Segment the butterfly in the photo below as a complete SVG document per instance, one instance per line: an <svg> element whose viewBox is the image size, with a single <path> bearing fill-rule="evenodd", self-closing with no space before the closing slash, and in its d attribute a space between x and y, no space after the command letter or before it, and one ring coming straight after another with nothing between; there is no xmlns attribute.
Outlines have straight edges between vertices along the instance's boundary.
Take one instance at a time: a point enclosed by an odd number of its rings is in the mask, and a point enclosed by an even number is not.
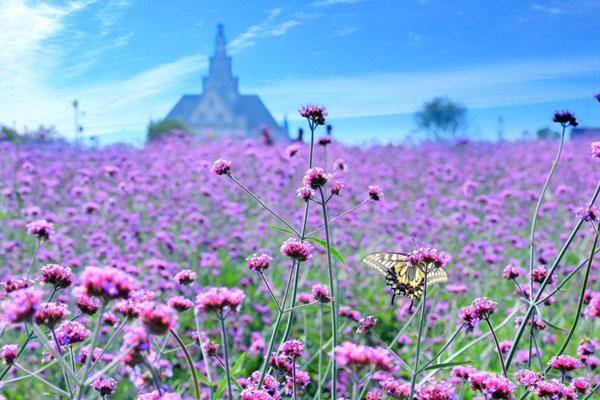
<svg viewBox="0 0 600 400"><path fill-rule="evenodd" d="M413 265L408 258L408 254L400 253L377 252L368 255L362 259L364 264L380 273L386 278L387 284L392 290L392 295L391 304L393 305L396 296L407 296L411 301L411 305L422 296L424 291L425 277L427 274L427 285L447 282L448 278L448 274L444 269L433 264L421 264Z"/></svg>

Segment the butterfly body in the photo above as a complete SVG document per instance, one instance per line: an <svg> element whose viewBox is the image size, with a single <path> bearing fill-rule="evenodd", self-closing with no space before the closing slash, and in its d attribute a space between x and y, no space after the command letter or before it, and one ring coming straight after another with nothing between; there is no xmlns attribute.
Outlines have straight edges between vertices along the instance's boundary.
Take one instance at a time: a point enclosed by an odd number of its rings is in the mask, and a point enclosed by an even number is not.
<svg viewBox="0 0 600 400"><path fill-rule="evenodd" d="M422 296L424 291L425 281L428 285L433 284L446 282L448 278L447 272L442 268L437 267L432 264L414 264L410 262L407 254L403 253L376 252L368 255L363 259L363 263L375 270L385 277L388 285L392 290L392 305L396 296L403 296L407 297L411 300L411 304Z"/></svg>

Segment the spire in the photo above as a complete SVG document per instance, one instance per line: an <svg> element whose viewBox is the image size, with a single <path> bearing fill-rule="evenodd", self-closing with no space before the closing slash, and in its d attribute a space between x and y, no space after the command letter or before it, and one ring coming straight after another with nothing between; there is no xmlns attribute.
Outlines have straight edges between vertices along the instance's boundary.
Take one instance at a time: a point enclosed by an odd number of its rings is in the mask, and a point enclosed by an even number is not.
<svg viewBox="0 0 600 400"><path fill-rule="evenodd" d="M238 87L237 78L233 77L231 69L231 58L227 55L226 48L226 43L223 24L217 25L217 33L215 39L215 50L214 54L210 59L208 76L204 78L203 83L205 92L211 90L220 94L223 99L230 101L235 100L238 95Z"/></svg>
<svg viewBox="0 0 600 400"><path fill-rule="evenodd" d="M215 40L215 55L219 54L220 55L225 55L226 57L226 43L224 35L224 28L223 24L218 24L217 27L217 34Z"/></svg>

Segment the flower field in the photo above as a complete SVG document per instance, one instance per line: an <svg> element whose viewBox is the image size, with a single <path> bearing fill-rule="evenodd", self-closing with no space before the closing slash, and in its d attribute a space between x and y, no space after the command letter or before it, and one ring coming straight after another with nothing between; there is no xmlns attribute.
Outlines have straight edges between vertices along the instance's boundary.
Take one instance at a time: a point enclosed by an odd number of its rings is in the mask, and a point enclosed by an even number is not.
<svg viewBox="0 0 600 400"><path fill-rule="evenodd" d="M600 397L600 284L597 258L598 218L592 204L599 191L600 160L591 154L589 142L528 141L512 143L425 143L412 147L396 146L350 147L325 138L318 107L303 110L315 141L311 144L268 143L262 140L228 140L202 144L184 135L138 148L116 146L98 149L67 146L0 144L0 258L2 270L1 341L1 392L6 399L60 398L171 399L333 399L591 399ZM394 304L387 277L361 261L373 252L408 253L400 262L425 277L396 286ZM426 284L441 269L449 276L447 282ZM574 121L557 118L565 128Z"/></svg>

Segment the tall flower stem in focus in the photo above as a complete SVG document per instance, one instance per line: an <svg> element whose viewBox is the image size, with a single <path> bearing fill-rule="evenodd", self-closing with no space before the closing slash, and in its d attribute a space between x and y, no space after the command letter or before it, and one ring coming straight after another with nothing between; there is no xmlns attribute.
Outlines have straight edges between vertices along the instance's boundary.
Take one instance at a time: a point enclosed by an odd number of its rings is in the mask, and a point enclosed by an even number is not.
<svg viewBox="0 0 600 400"><path fill-rule="evenodd" d="M328 212L324 193L323 192L322 187L319 187L319 192L321 197L322 205L323 219L325 228L326 244L327 261L329 285L330 293L334 300L330 302L332 331L332 336L333 340L332 345L332 398L337 398L337 368L335 354L335 350L338 344L337 314L336 311L336 294L334 280L330 233L328 219Z"/></svg>
<svg viewBox="0 0 600 400"><path fill-rule="evenodd" d="M532 274L534 269L535 249L535 234L538 216L540 208L552 177L559 162L561 156L566 128L566 124L563 124L559 146L557 153L546 179L536 205L533 216L529 238L530 246L529 269L529 286L530 292L529 297L530 303L533 299L534 294L533 291L533 283ZM530 362L532 354L532 344L533 338L531 332L530 334L529 353L528 362Z"/></svg>
<svg viewBox="0 0 600 400"><path fill-rule="evenodd" d="M564 341L556 355L557 357L563 354L565 350L570 342L573 336L581 315L581 312L583 305L588 282L594 255L597 247L599 236L598 230L596 230L596 233L592 247L590 258L589 258L583 282L581 286L581 289L574 320L568 333ZM550 367L547 367L544 372L544 374L547 373Z"/></svg>
<svg viewBox="0 0 600 400"><path fill-rule="evenodd" d="M283 313L280 309L278 312L266 353L263 361L263 365L261 369L261 374L256 388L261 388L264 379L269 365L269 359L273 350L275 341L277 335L278 329L282 321ZM291 268L282 303L285 305L287 301L290 287L298 263L294 262Z"/></svg>
<svg viewBox="0 0 600 400"><path fill-rule="evenodd" d="M170 332L177 342L184 353L192 377L193 387L194 385L195 400L200 400L201 396L199 384L196 370L191 356L184 343L175 331L171 328Z"/></svg>
<svg viewBox="0 0 600 400"><path fill-rule="evenodd" d="M222 310L218 312L218 318L220 322L222 339L224 355L225 370L226 374L228 395L228 400L232 400L234 399L233 395L230 368L229 355L228 342L224 316Z"/></svg>
<svg viewBox="0 0 600 400"><path fill-rule="evenodd" d="M426 315L427 289L427 266L425 266L424 273L424 285L423 296L421 306L419 329L418 332L416 350L415 361L412 374L411 375L411 382L409 399L413 399L415 390L416 381L419 369L419 363L422 337Z"/></svg>
<svg viewBox="0 0 600 400"><path fill-rule="evenodd" d="M86 358L85 363L81 370L81 382L78 387L76 398L79 400L83 394L83 390L84 382L88 372L99 337L102 321L102 317L105 311L107 306L105 302L103 302L98 312L98 316L94 330L92 339L90 347L88 352L89 356Z"/></svg>
<svg viewBox="0 0 600 400"><path fill-rule="evenodd" d="M491 333L495 343L498 354L504 377L508 379L508 376L501 349L500 344L497 337L494 329L489 318L485 318L485 322L486 321Z"/></svg>
<svg viewBox="0 0 600 400"><path fill-rule="evenodd" d="M212 400L214 393L214 389L212 383L213 383L210 368L208 355L202 341L200 326L197 309L194 306L194 316L200 349L201 351L207 376L207 380L209 384L210 395L210 399Z"/></svg>
<svg viewBox="0 0 600 400"><path fill-rule="evenodd" d="M31 262L30 261L26 275L26 279L30 279L31 273L36 262L40 246L41 241L37 239L34 249Z"/></svg>
<svg viewBox="0 0 600 400"><path fill-rule="evenodd" d="M318 382L318 387L317 392L318 396L318 400L322 400L322 372L323 350L323 339L324 319L324 315L323 306L319 306L319 346L318 353L318 373L317 375L318 379L317 384Z"/></svg>
<svg viewBox="0 0 600 400"><path fill-rule="evenodd" d="M573 229L558 255L554 261L545 278L542 283L541 283L535 298L530 304L516 334L506 359L506 369L508 370L515 354L520 340L522 336L528 320L543 294L544 290L548 284L560 262L583 224L583 220L579 220L575 227ZM589 204L591 206L594 204L600 192L600 182L594 192Z"/></svg>

